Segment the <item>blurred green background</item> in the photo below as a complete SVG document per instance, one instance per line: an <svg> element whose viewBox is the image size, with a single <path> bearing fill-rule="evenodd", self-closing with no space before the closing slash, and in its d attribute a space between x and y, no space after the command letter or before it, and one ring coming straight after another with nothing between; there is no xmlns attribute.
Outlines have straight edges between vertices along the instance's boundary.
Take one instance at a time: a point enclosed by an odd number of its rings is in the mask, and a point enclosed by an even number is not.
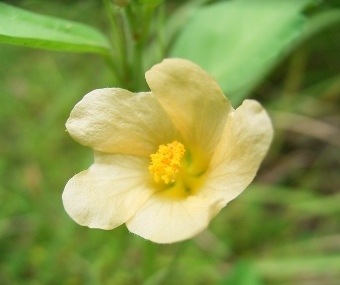
<svg viewBox="0 0 340 285"><path fill-rule="evenodd" d="M325 29L295 49L265 79L251 95L267 108L273 120L276 134L272 147L253 184L239 197L230 203L212 222L208 230L191 240L173 245L156 245L127 232L125 225L111 231L94 230L79 226L69 218L63 209L61 195L68 179L92 163L92 151L75 143L65 131L64 125L73 106L88 92L94 89L115 86L112 74L100 57L95 55L52 52L0 44L0 284L71 284L218 284L222 285L307 284L340 285L340 58L340 23ZM107 23L102 3L98 1L49 1L27 0L10 2L22 7L40 13L91 24L105 31ZM338 1L328 1L325 5L340 8Z"/></svg>

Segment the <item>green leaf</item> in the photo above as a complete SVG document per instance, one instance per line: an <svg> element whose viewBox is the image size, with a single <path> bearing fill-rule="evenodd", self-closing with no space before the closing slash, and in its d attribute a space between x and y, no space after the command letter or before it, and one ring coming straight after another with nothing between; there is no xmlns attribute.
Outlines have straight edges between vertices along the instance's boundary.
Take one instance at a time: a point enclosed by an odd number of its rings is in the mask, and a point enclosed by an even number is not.
<svg viewBox="0 0 340 285"><path fill-rule="evenodd" d="M0 42L43 49L64 51L81 52L107 53L110 48L109 42L104 35L92 27L83 24L34 13L2 3L0 3Z"/></svg>
<svg viewBox="0 0 340 285"><path fill-rule="evenodd" d="M312 0L275 0L271 1L265 0L236 0L222 2L204 7L193 16L180 35L170 52L170 57L180 57L189 59L196 63L213 75L231 100L233 104L238 105L244 98L248 97L250 93L278 61L284 56L301 34L306 18L300 13Z"/></svg>

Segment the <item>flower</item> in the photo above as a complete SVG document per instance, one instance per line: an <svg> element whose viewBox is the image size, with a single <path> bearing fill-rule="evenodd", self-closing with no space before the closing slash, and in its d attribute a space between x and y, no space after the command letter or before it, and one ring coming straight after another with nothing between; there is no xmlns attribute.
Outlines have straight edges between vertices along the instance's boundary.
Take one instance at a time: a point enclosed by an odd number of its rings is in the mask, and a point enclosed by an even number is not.
<svg viewBox="0 0 340 285"><path fill-rule="evenodd" d="M252 181L271 143L273 132L271 122L266 112L259 103L253 100L245 100L240 107L234 110L214 79L194 63L183 59L166 59L146 72L146 80L152 92L132 93L124 89L116 88L97 89L89 93L74 107L66 124L67 129L71 136L80 143L94 149L94 162L89 169L79 173L69 180L63 193L63 201L66 212L80 225L108 230L125 223L129 231L157 243L170 243L188 239L205 229L213 217L230 201L240 194Z"/></svg>

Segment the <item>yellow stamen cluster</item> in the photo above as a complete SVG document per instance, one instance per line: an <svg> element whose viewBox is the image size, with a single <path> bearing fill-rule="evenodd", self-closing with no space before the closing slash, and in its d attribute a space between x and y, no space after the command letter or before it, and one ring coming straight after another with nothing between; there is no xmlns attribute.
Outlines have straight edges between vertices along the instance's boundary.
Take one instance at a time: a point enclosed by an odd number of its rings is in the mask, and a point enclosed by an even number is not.
<svg viewBox="0 0 340 285"><path fill-rule="evenodd" d="M151 165L149 166L149 170L153 175L155 182L159 182L161 179L166 183L164 184L169 184L169 182L174 182L176 174L179 172L181 160L185 152L185 146L176 140L166 145L160 145L157 152L150 155L151 159Z"/></svg>

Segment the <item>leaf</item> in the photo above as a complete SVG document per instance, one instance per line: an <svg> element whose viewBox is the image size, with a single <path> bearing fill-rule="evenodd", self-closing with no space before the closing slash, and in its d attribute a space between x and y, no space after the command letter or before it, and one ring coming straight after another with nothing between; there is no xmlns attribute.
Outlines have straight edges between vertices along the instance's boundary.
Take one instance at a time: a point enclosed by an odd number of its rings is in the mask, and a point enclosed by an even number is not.
<svg viewBox="0 0 340 285"><path fill-rule="evenodd" d="M250 93L278 61L283 57L300 35L305 23L305 18L300 11L313 1L307 0L277 0L273 1L259 0L235 0L222 2L204 7L193 16L180 35L170 52L170 56L186 58L195 62L215 77L234 105L238 105L244 98L249 97Z"/></svg>
<svg viewBox="0 0 340 285"><path fill-rule="evenodd" d="M38 14L31 12L2 3L0 3L0 42L43 49L64 51L81 52L107 53L110 48L109 42L104 35L92 27L79 23Z"/></svg>

